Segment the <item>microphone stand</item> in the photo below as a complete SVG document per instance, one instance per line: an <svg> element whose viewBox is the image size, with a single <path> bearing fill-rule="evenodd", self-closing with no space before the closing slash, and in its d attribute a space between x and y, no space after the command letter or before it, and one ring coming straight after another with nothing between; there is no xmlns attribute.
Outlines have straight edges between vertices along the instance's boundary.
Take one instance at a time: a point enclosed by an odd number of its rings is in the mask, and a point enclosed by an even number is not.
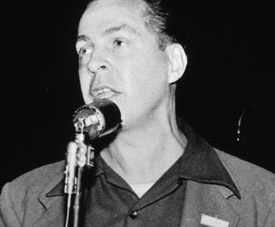
<svg viewBox="0 0 275 227"><path fill-rule="evenodd" d="M84 143L85 137L82 129L81 133L76 133L76 137L74 142L69 142L67 150L67 160L65 172L65 186L64 190L67 195L68 193L67 200L67 209L66 216L65 227L78 227L79 225L80 207L82 191L82 178L85 166L91 167L95 166L93 161L94 157L94 148ZM72 206L73 204L73 210Z"/></svg>

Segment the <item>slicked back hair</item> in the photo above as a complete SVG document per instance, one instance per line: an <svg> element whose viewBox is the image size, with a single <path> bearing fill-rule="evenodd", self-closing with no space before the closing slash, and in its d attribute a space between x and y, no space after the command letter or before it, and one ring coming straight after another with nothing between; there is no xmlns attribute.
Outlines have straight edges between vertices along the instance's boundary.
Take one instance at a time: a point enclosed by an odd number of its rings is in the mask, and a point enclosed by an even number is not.
<svg viewBox="0 0 275 227"><path fill-rule="evenodd" d="M181 2L179 0L139 0L145 3L145 9L143 13L145 20L145 26L152 32L157 36L159 44L160 50L165 50L167 46L172 43L177 42L185 46L186 44L186 31L184 26L181 22L183 18L181 14L181 10L182 4L177 4ZM89 6L91 4L101 0L87 0L85 5Z"/></svg>

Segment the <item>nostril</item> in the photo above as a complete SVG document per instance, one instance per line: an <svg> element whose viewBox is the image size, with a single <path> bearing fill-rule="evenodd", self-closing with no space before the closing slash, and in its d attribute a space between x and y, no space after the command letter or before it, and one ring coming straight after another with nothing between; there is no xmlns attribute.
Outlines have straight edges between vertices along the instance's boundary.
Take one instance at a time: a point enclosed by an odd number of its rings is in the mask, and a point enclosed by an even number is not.
<svg viewBox="0 0 275 227"><path fill-rule="evenodd" d="M101 71L107 71L108 69L109 68L105 65L101 65L101 66L96 69L98 70L94 70L92 67L88 67L89 74L93 76L94 76L100 72Z"/></svg>
<svg viewBox="0 0 275 227"><path fill-rule="evenodd" d="M103 64L100 68L103 70L107 70L107 67L104 65Z"/></svg>

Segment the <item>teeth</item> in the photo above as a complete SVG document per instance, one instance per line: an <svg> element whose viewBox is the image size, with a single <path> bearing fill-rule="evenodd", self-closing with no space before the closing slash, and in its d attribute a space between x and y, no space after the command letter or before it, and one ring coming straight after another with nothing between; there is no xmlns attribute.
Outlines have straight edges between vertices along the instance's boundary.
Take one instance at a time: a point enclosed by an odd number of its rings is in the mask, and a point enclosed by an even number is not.
<svg viewBox="0 0 275 227"><path fill-rule="evenodd" d="M96 91L96 94L97 96L102 94L102 93L110 91L110 89L108 88L102 88L104 89L100 89Z"/></svg>
<svg viewBox="0 0 275 227"><path fill-rule="evenodd" d="M113 97L115 93L111 92L107 92L109 93L102 93L99 97L99 99L108 99L112 97L112 95Z"/></svg>
<svg viewBox="0 0 275 227"><path fill-rule="evenodd" d="M101 99L105 98L109 98L113 96L115 93L109 88L102 88L104 89L100 89L95 91L95 96L96 96Z"/></svg>

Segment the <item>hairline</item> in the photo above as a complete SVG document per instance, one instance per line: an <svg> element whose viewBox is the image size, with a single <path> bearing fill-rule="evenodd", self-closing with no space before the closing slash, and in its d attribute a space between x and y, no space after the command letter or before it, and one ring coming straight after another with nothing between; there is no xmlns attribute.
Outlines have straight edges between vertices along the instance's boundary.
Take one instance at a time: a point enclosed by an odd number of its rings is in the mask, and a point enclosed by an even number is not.
<svg viewBox="0 0 275 227"><path fill-rule="evenodd" d="M150 5L146 0L140 0L143 5L142 4L141 13L144 18L145 18L144 23L146 29L154 35L156 36L159 46L160 49L164 51L168 45L172 44L174 41L172 37L171 37L164 31L160 28L160 25L157 25L157 20L159 20L155 18L159 16L154 12L154 11ZM86 9L90 7L91 5L100 1L101 0L88 0L88 2L86 6ZM152 11L153 13L150 12Z"/></svg>

